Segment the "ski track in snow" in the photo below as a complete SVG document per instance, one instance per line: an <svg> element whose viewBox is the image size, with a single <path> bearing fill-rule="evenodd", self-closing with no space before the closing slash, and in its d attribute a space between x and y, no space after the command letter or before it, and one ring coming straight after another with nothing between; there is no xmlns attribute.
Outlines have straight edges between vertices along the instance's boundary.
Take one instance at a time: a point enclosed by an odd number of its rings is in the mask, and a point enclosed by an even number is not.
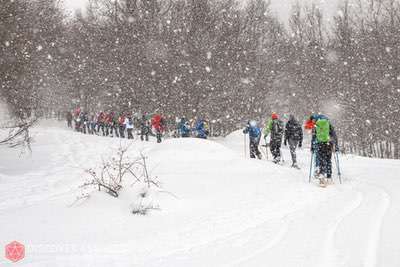
<svg viewBox="0 0 400 267"><path fill-rule="evenodd" d="M381 233L384 217L390 205L391 201L390 195L384 190L380 189L380 201L377 203L379 204L377 212L375 213L376 217L373 221L372 229L369 233L370 236L367 248L366 257L364 260L364 267L373 267L377 266L378 258L378 249L381 238ZM376 190L376 188L378 187L374 186Z"/></svg>
<svg viewBox="0 0 400 267"><path fill-rule="evenodd" d="M378 250L381 239L381 233L383 221L386 213L390 206L391 200L390 195L382 188L374 184L365 181L361 181L354 185L353 184L354 189L362 194L362 200L356 209L354 209L340 222L342 229L356 229L361 235L353 239L348 239L343 244L348 246L350 242L354 242L354 249L351 253L351 255L346 255L346 248L344 245L336 247L340 252L337 258L348 261L334 266L353 266L376 267L378 260ZM360 257L355 263L353 255L359 255ZM340 235L338 235L337 239L340 239ZM358 233L352 233L356 235ZM360 258L362 259L360 263Z"/></svg>
<svg viewBox="0 0 400 267"><path fill-rule="evenodd" d="M39 256L26 259L22 266L74 266L78 263L82 266L258 266L287 267L400 267L400 257L395 250L386 252L380 250L383 240L387 242L389 235L382 236L384 223L390 221L389 210L392 217L400 203L394 202L390 189L391 183L379 183L383 177L371 178L368 172L362 173L355 168L350 169L350 162L358 162L356 158L343 158L343 172L348 176L343 185L337 184L320 189L314 180L308 185L309 154L305 149L298 152L300 170L286 168L290 161L289 150L283 149L286 161L284 169L269 162L243 159L243 138L237 138L216 140L239 157L223 161L223 165L230 163L228 176L241 171L254 171L245 179L265 187L256 192L245 192L254 188L248 185L233 184L244 179L234 180L231 188L220 188L219 194L234 198L234 204L228 199L220 199L212 194L204 199L204 206L198 206L200 212L184 215L175 230L173 220L168 226L170 230L159 231L157 227L148 228L149 234L142 233L131 241L124 240L126 247L117 258L112 254L79 255L58 255L58 265L51 265L51 260ZM39 147L37 153L44 159L39 159L37 168L29 169L22 175L10 173L2 174L0 169L0 219L7 217L6 213L21 209L28 210L45 202L63 203L63 208L74 199L78 186L84 181L76 179L87 166L84 159L95 156L91 163L101 161L99 155L111 155L121 142L114 138L88 136L53 127L45 130L47 134L39 137L51 144L43 149L51 151L51 145L57 145L57 152L42 156ZM187 158L183 161L187 169L172 171L162 164L158 172L185 178L193 163ZM130 226L125 217L111 217L106 223L115 229L125 229ZM159 146L153 143L134 142L136 151L159 153ZM380 266L382 255L389 257L392 265ZM216 184L211 186L227 185L228 178L220 177L224 182L205 180ZM273 189L284 185L281 198L279 192L274 195ZM205 174L220 170L210 166L204 170ZM106 251L110 245L106 242L97 245ZM240 162L246 168L254 168L248 170L235 167ZM393 238L393 246L399 245L398 237ZM272 167L277 179L268 176L271 172ZM185 203L187 197L183 195L178 202ZM157 228L157 237L149 236ZM292 199L285 195L285 191L290 192ZM142 240L143 244L136 244L134 240ZM57 237L51 241L51 233L48 242L56 242ZM154 215L162 220L162 213ZM202 186L201 180L192 180ZM192 173L200 177L202 172ZM0 264L7 263L0 258ZM10 240L0 240L2 244ZM110 238L114 233L107 233Z"/></svg>
<svg viewBox="0 0 400 267"><path fill-rule="evenodd" d="M357 191L357 196L355 200L346 205L334 219L327 226L328 232L327 230L326 238L322 247L322 256L321 260L323 261L318 264L318 266L334 267L338 267L337 258L337 248L335 244L335 238L337 233L337 229L344 219L352 213L356 209L360 206L363 200L363 194Z"/></svg>

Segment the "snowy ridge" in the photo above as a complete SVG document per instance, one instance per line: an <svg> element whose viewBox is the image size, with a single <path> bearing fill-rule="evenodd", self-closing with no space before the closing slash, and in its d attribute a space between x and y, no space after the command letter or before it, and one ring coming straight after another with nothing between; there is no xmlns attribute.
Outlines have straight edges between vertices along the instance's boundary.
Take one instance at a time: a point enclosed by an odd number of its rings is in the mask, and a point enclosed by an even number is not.
<svg viewBox="0 0 400 267"><path fill-rule="evenodd" d="M79 191L78 186L83 183L85 175L83 170L99 163L102 156L114 154L122 140L75 133L54 122L46 122L34 129L35 141L32 155L19 156L19 152L2 147L0 151L0 241L3 246L14 239L24 243L27 249L25 259L13 265L4 258L0 259L0 266L218 266L316 266L383 266L400 266L399 214L400 198L397 193L400 188L398 177L400 166L397 160L380 160L349 156L342 157L344 184L337 183L324 189L308 182L309 151L305 149L298 152L300 171L286 167L290 164L289 152L284 148L285 166L279 166L265 160L251 160L244 157L244 136L238 131L224 139L212 140L184 139L169 139L162 143L133 141L131 154L136 155L142 152L148 156L151 171L162 183L163 188L177 197L161 193L154 196L161 209L146 216L134 216L128 210L133 197L129 190L122 191L118 200L97 191L86 201L70 207Z"/></svg>

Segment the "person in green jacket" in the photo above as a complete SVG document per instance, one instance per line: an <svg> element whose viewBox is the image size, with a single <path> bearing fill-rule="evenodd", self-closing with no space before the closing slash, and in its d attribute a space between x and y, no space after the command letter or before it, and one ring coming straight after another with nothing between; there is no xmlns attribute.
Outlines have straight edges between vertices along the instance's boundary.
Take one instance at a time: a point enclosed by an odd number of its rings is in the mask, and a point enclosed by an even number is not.
<svg viewBox="0 0 400 267"><path fill-rule="evenodd" d="M339 150L338 143L338 139L335 130L333 126L328 118L316 115L311 115L310 119L312 120L315 125L315 130L312 137L312 143L315 143L317 146L317 152L320 163L320 169L318 175L318 177L322 186L325 186L332 183L332 162L331 160L333 151L338 152Z"/></svg>
<svg viewBox="0 0 400 267"><path fill-rule="evenodd" d="M284 130L284 124L279 118L278 114L274 113L272 113L271 118L266 125L264 129L264 138L266 138L269 134L270 136L270 150L273 157L273 162L275 163L279 163L281 159L281 147Z"/></svg>

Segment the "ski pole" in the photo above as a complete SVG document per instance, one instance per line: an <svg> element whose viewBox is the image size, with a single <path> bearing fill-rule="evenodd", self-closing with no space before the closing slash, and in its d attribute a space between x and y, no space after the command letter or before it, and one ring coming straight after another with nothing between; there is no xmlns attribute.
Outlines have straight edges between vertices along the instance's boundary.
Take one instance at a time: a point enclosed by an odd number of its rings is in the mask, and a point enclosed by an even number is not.
<svg viewBox="0 0 400 267"><path fill-rule="evenodd" d="M246 138L246 134L244 134L244 157L247 158L247 151Z"/></svg>
<svg viewBox="0 0 400 267"><path fill-rule="evenodd" d="M309 183L311 183L312 172L313 166L314 157L315 153L313 152L312 151L311 158L310 166L309 179Z"/></svg>
<svg viewBox="0 0 400 267"><path fill-rule="evenodd" d="M263 149L260 149L261 153L262 153L263 157L267 159L267 157ZM263 147L263 145L260 146Z"/></svg>
<svg viewBox="0 0 400 267"><path fill-rule="evenodd" d="M342 184L341 173L339 159L339 153L337 152L335 152L335 157L336 163L338 174L339 179L340 183L341 184Z"/></svg>

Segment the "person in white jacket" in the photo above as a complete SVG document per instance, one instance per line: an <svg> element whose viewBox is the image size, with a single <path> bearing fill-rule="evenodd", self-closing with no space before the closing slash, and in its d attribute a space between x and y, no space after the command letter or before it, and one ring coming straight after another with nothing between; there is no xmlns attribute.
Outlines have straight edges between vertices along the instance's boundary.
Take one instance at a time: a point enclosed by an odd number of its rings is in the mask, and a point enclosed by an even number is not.
<svg viewBox="0 0 400 267"><path fill-rule="evenodd" d="M130 115L126 117L125 120L124 125L125 123L125 128L127 129L128 139L133 139L133 133L134 125L133 120L131 115Z"/></svg>

